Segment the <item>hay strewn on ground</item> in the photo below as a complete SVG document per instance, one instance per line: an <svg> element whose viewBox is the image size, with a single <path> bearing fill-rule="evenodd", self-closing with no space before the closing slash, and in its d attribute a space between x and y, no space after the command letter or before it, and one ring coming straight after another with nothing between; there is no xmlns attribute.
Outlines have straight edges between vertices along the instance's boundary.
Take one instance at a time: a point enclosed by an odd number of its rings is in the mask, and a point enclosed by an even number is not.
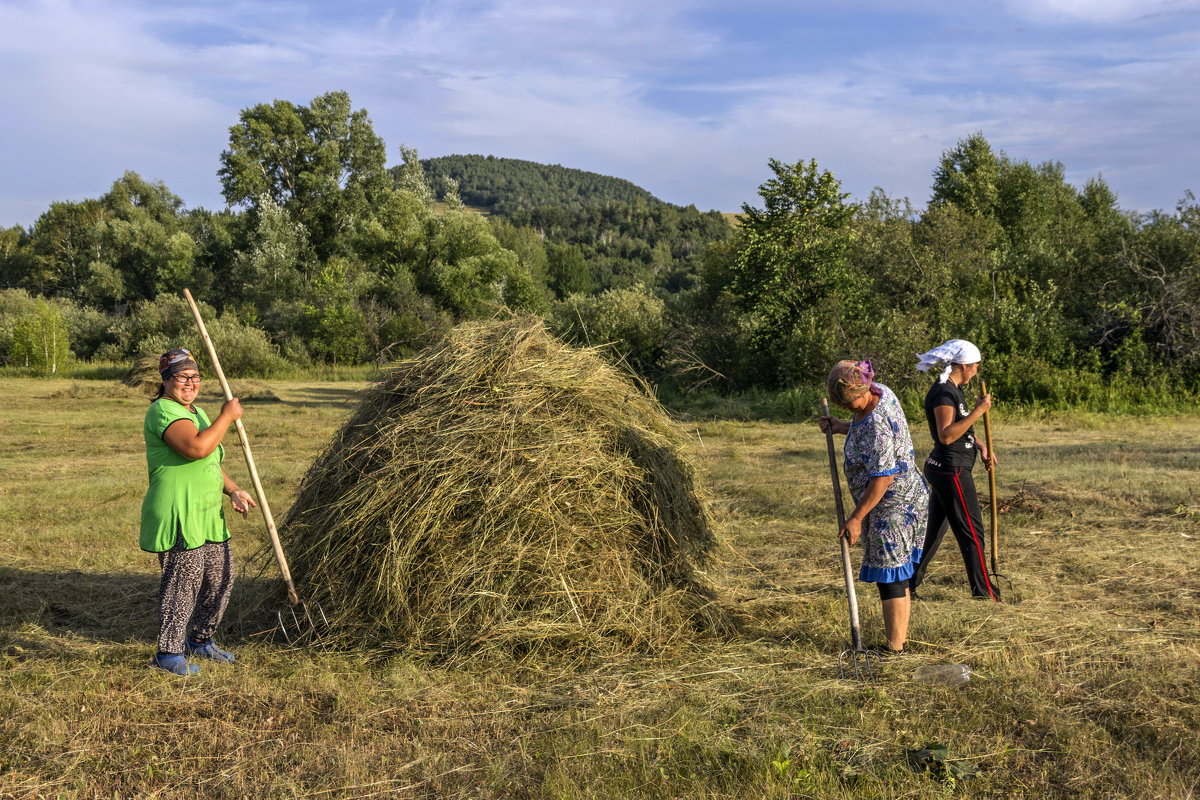
<svg viewBox="0 0 1200 800"><path fill-rule="evenodd" d="M65 399L72 400L96 398L112 398L116 399L129 398L137 398L141 395L139 391L120 382L100 381L72 381L69 387L54 390L48 396L52 399Z"/></svg>
<svg viewBox="0 0 1200 800"><path fill-rule="evenodd" d="M550 336L538 320L520 319L460 326L439 344L398 365L372 390L308 472L281 532L301 595L318 600L332 619L333 635L345 643L446 653L498 646L515 653L546 645L570 646L574 652L596 647L662 644L703 619L717 618L698 571L715 543L706 510L680 446L681 434L656 401L592 350L573 349Z"/></svg>

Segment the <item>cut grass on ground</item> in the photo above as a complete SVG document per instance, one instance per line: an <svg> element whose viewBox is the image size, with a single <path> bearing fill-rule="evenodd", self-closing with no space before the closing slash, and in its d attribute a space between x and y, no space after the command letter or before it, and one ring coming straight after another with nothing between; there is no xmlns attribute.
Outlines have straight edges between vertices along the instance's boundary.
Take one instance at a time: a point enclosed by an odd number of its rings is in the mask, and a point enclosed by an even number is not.
<svg viewBox="0 0 1200 800"><path fill-rule="evenodd" d="M156 562L136 549L137 517L146 479L140 429L146 400L102 385L73 389L70 380L4 379L0 386L0 771L0 797L509 798L940 798L1184 798L1196 795L1200 768L1200 581L1197 576L1200 505L1195 487L1200 440L1197 417L1018 421L997 416L994 432L1001 457L1002 559L1019 603L999 606L969 599L956 549L946 542L913 615L914 655L887 662L874 686L837 679L836 657L848 639L823 441L813 424L691 423L695 451L715 495L723 554L711 577L742 626L737 636L680 642L663 653L628 652L602 661L458 662L443 664L289 648L255 634L254 620L239 618L237 593L224 641L241 659L232 667L206 663L200 676L185 681L148 668L155 625ZM281 402L247 407L245 421L277 518L286 511L302 473L349 411L356 384L272 383ZM969 663L975 676L958 688L920 685L910 678L920 664ZM914 772L905 751L935 743L946 745L951 765L978 767L973 778L951 768ZM236 551L243 564L262 540L260 520L233 521ZM877 600L871 587L859 584L867 642L881 639ZM226 466L239 481L248 481L232 436ZM253 591L257 578L248 573L240 589Z"/></svg>

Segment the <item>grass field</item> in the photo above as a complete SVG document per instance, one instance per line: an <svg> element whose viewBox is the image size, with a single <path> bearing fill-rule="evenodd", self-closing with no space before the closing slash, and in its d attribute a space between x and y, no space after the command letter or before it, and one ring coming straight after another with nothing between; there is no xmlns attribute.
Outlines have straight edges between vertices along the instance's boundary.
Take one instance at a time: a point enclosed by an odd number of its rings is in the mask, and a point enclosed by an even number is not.
<svg viewBox="0 0 1200 800"><path fill-rule="evenodd" d="M947 541L912 615L913 654L887 662L875 685L837 679L837 654L848 641L823 441L815 426L716 421L687 424L714 496L723 552L710 575L741 628L736 635L677 642L667 653L627 652L607 659L435 664L370 654L300 650L259 636L234 604L224 642L240 656L234 667L206 663L200 676L185 681L147 667L155 629L156 561L135 545L145 471L140 429L146 401L113 382L3 379L0 390L0 798L369 798L938 798L1190 798L1200 782L1200 507L1194 482L1200 461L1200 417L1047 417L1023 423L998 414L994 429L1001 457L1002 555L1018 603L998 605L970 599L955 548ZM276 516L281 518L303 472L351 406L355 383L272 383L281 403L247 404L246 423ZM961 687L925 686L910 679L914 668L935 663L969 663L975 676ZM233 522L238 555L246 559L262 540L260 519ZM882 639L877 600L869 585L860 594L868 643ZM943 744L925 771L914 767L906 751ZM226 466L249 486L231 435ZM261 581L249 573L239 586L246 591Z"/></svg>

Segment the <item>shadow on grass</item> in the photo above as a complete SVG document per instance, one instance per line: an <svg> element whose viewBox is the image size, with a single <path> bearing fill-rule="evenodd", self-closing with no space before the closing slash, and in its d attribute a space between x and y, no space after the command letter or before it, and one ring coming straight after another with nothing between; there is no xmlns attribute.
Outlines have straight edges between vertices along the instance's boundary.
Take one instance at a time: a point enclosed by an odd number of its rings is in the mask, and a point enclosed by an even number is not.
<svg viewBox="0 0 1200 800"><path fill-rule="evenodd" d="M66 633L104 643L151 642L157 637L159 575L143 573L90 573L79 571L49 572L0 567L0 633L13 632L25 625L36 625L52 633ZM220 635L226 641L237 641L259 636L274 625L274 619L260 610L267 607L261 600L278 589L278 581L254 577L238 577Z"/></svg>

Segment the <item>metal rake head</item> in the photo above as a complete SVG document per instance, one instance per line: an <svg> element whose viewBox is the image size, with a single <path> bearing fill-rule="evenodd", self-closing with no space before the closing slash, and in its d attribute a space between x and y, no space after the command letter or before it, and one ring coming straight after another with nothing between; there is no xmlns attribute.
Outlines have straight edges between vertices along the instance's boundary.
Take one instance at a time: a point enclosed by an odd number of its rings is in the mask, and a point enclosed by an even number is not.
<svg viewBox="0 0 1200 800"><path fill-rule="evenodd" d="M856 680L874 682L877 678L877 666L882 658L878 652L859 647L848 649L841 652L839 656L839 672L842 679L852 678Z"/></svg>
<svg viewBox="0 0 1200 800"><path fill-rule="evenodd" d="M296 605L291 605L277 611L278 629L289 645L296 645L320 639L330 628L329 622L320 604L301 601Z"/></svg>

